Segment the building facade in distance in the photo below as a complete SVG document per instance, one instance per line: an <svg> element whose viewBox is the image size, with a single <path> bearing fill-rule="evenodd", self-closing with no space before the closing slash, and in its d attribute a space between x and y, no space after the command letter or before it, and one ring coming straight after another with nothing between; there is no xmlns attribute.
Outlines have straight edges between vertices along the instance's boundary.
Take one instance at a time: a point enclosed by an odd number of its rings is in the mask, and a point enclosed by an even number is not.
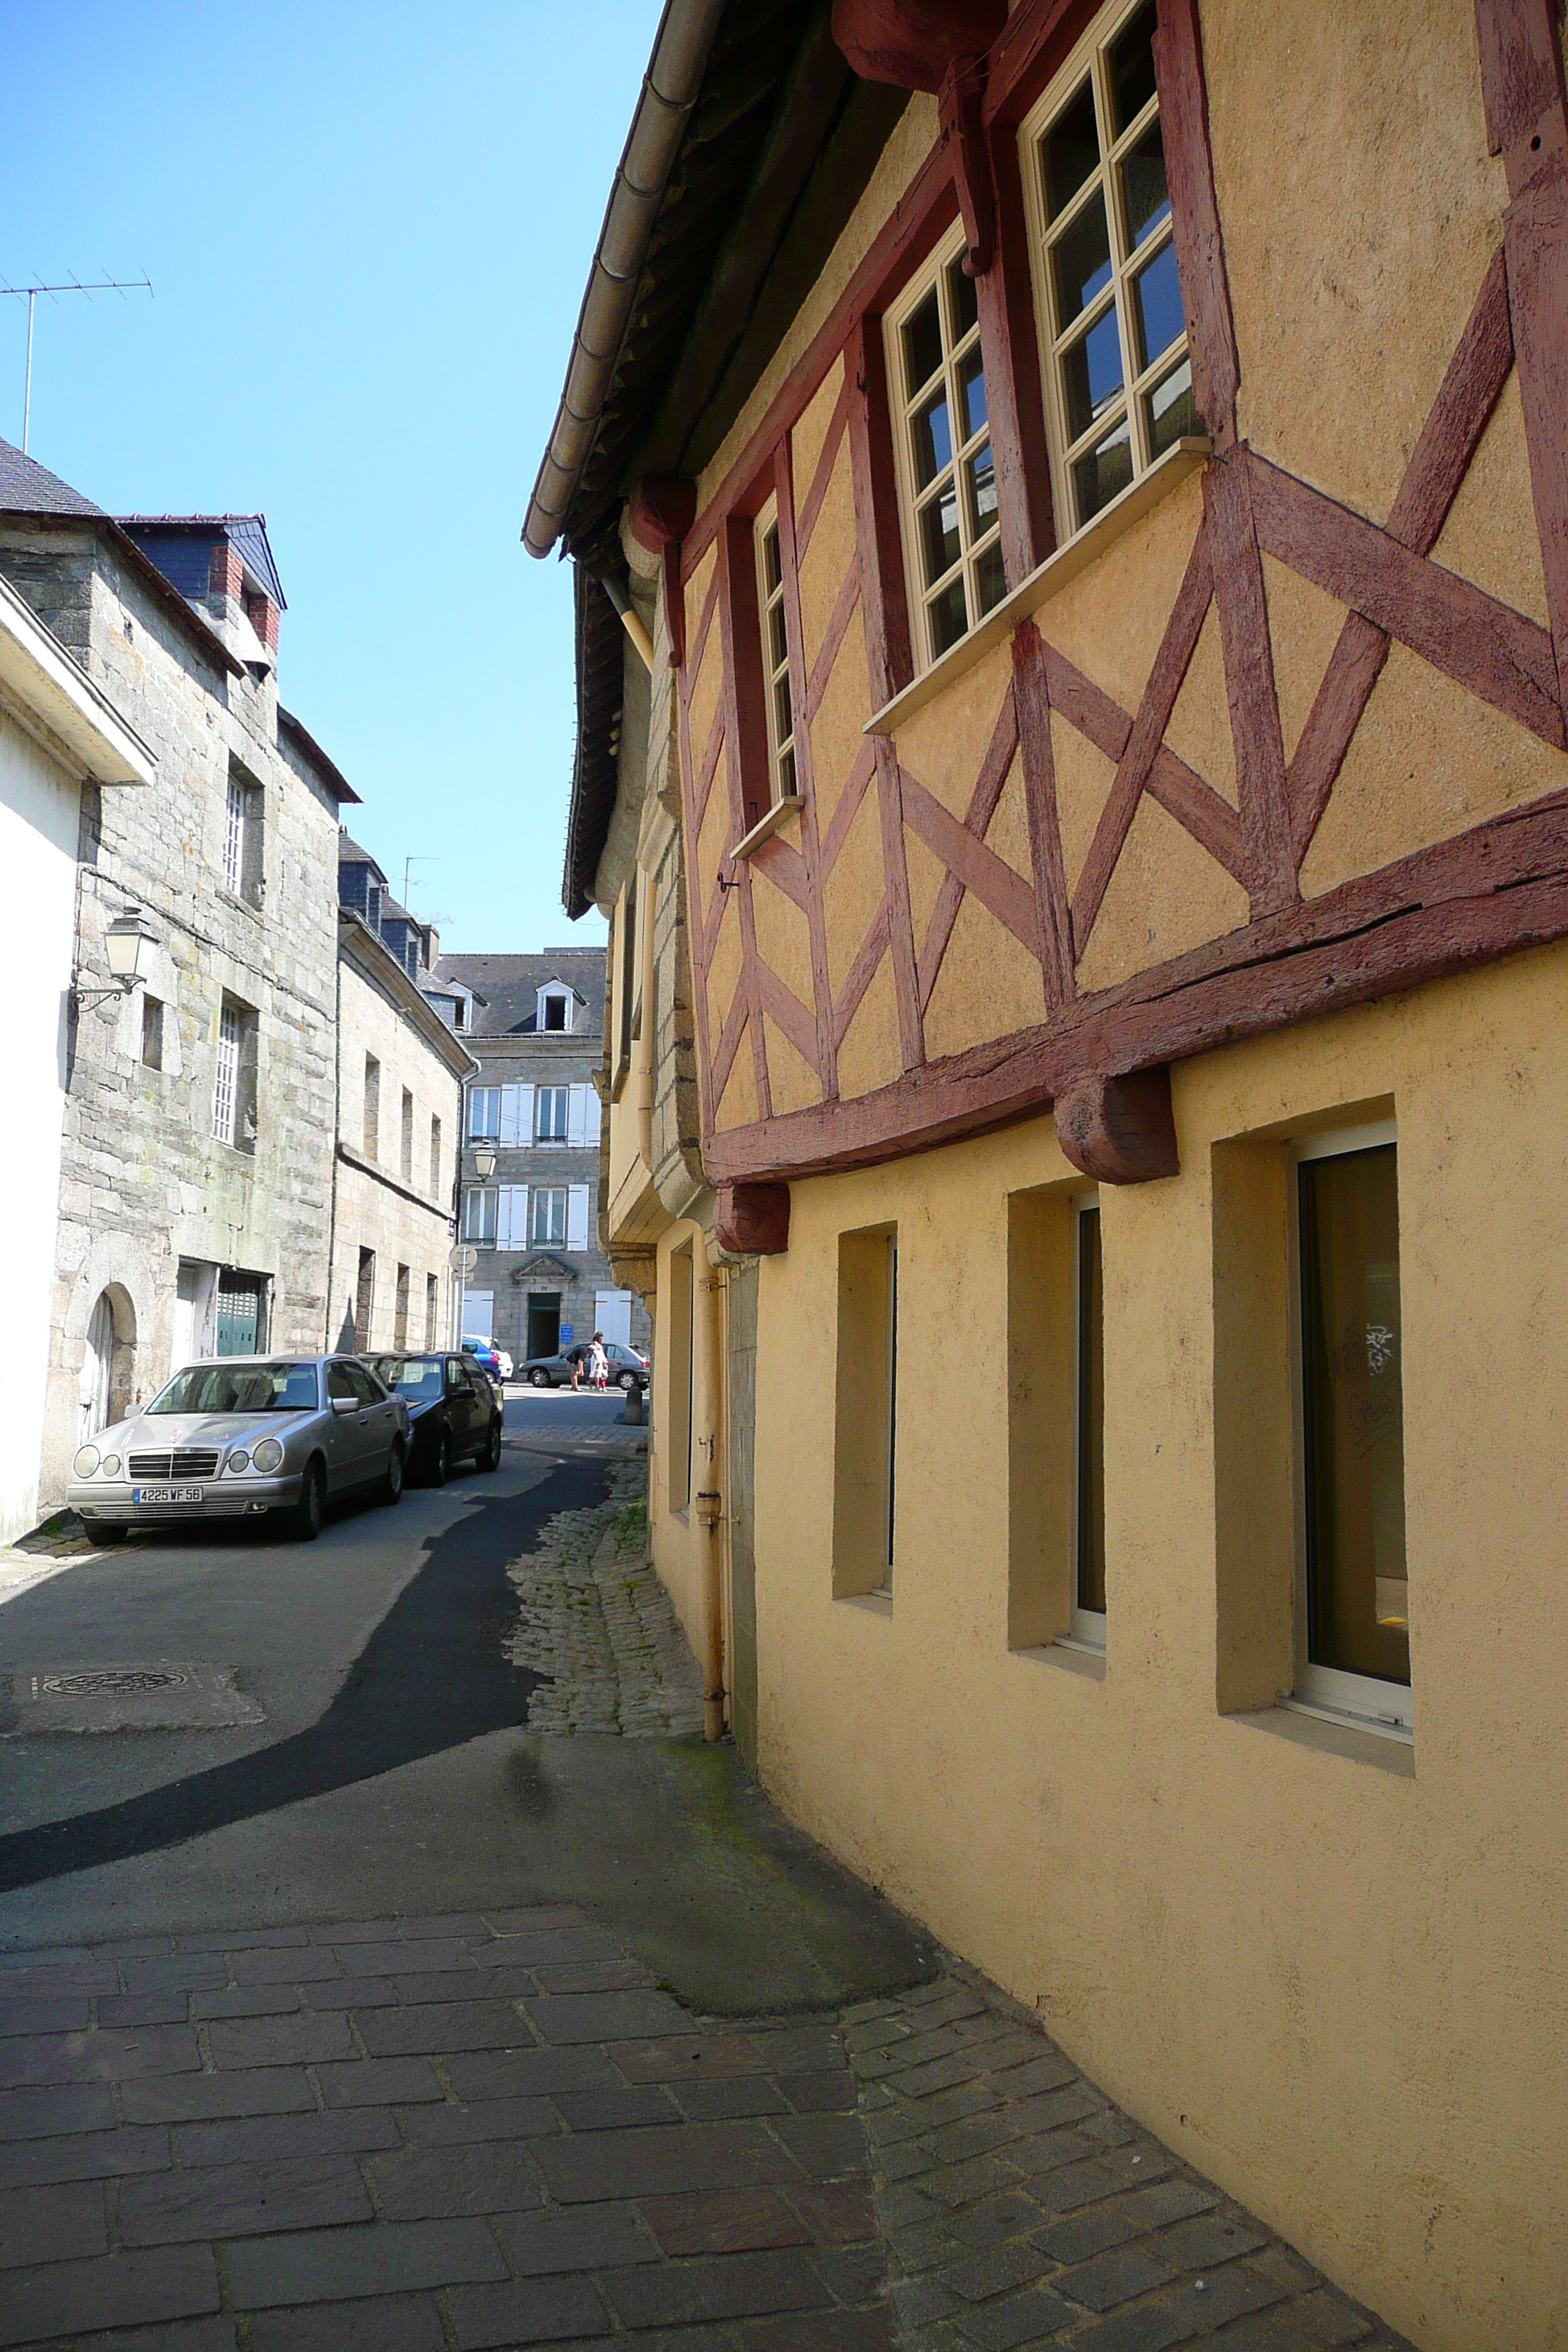
<svg viewBox="0 0 1568 2352"><path fill-rule="evenodd" d="M338 809L349 787L290 762L276 678L281 593L260 517L113 518L8 445L0 444L0 571L156 758L156 780L142 793L81 791L76 960L81 983L61 1043L67 1087L41 1500L58 1496L79 1443L155 1390L176 1365L205 1353L321 1345L326 1313L332 1170ZM98 995L110 925L139 909L151 933L145 984L124 995Z"/></svg>
<svg viewBox="0 0 1568 2352"><path fill-rule="evenodd" d="M1568 1337L1568 95L1554 0L1426 0L1403 10L1177 0L837 0L829 12L668 1L626 152L662 162L618 182L524 539L576 561L578 720L565 899L607 914L634 1042L611 1108L611 1250L641 1248L658 1314L648 1499L655 1555L703 1659L711 1718L728 1716L790 1815L1017 1997L1114 2096L1426 2352L1514 2352L1565 2341L1568 2065L1560 1988L1568 1929L1568 1455L1558 1428ZM1121 2343L1169 2340L1152 2265L1149 2301L1086 2326Z"/></svg>
<svg viewBox="0 0 1568 2352"><path fill-rule="evenodd" d="M640 1298L616 1284L599 1234L601 1104L597 1086L604 1056L605 959L602 950L576 948L530 954L460 954L440 957L428 992L479 1063L467 1088L460 1235L479 1254L464 1300L463 1332L491 1338L517 1364L590 1339L595 1329L627 1345L646 1346L649 1324ZM494 1173L481 1179L474 1162L479 1151L494 1157Z"/></svg>
<svg viewBox="0 0 1568 2352"><path fill-rule="evenodd" d="M457 1339L457 1277L450 1266L464 1080L475 1068L473 1057L421 991L430 981L437 937L391 898L382 868L344 833L339 844L338 1121L328 1337L332 1347L360 1350L449 1346Z"/></svg>

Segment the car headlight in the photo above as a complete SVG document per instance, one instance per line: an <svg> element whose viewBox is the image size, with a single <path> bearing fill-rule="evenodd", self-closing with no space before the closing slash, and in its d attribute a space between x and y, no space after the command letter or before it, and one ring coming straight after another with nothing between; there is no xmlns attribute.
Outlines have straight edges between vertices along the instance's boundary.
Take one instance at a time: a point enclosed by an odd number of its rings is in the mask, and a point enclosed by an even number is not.
<svg viewBox="0 0 1568 2352"><path fill-rule="evenodd" d="M100 1465L100 1475L109 1479L116 1479L120 1475L121 1465L118 1454L111 1453L104 1454Z"/></svg>
<svg viewBox="0 0 1568 2352"><path fill-rule="evenodd" d="M258 1473L270 1474L279 1468L284 1458L283 1445L275 1439L266 1438L258 1444L252 1454L252 1465Z"/></svg>
<svg viewBox="0 0 1568 2352"><path fill-rule="evenodd" d="M230 1453L226 1465L228 1471L234 1473L245 1472L250 1465L251 1456L245 1448L237 1448Z"/></svg>
<svg viewBox="0 0 1568 2352"><path fill-rule="evenodd" d="M83 1445L76 1454L73 1465L76 1475L84 1479L90 1478L97 1472L100 1462L99 1451L91 1445Z"/></svg>

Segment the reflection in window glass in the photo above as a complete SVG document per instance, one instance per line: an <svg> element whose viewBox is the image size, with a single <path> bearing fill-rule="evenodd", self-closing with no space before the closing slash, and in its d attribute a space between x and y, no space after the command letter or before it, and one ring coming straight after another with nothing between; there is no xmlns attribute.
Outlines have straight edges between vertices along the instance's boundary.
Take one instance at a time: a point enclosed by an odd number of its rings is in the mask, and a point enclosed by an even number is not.
<svg viewBox="0 0 1568 2352"><path fill-rule="evenodd" d="M1306 1457L1308 1655L1312 1664L1400 1685L1410 1682L1403 1454L1402 1344L1395 1146L1304 1160L1299 1169L1303 1398Z"/></svg>
<svg viewBox="0 0 1568 2352"><path fill-rule="evenodd" d="M903 418L903 468L914 511L905 519L921 660L931 661L958 641L1005 593L995 471L988 433L988 405L980 337L977 288L950 249L896 333L895 400Z"/></svg>
<svg viewBox="0 0 1568 2352"><path fill-rule="evenodd" d="M1152 52L1157 7L1149 0L1131 14L1109 8L1085 78L1063 98L1047 97L1034 142L1039 216L1044 226L1044 323L1069 528L1079 529L1180 438L1204 429L1193 408L1190 372L1183 378L1185 336Z"/></svg>

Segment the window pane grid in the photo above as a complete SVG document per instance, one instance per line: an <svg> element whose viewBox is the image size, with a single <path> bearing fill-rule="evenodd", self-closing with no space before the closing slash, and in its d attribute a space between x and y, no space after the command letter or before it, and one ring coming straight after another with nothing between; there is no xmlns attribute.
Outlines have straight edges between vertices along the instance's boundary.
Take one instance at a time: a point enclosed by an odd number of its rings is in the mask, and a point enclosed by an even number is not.
<svg viewBox="0 0 1568 2352"><path fill-rule="evenodd" d="M770 803L773 804L797 794L793 698L789 669L788 636L782 562L776 518L770 508L759 520L756 541L770 763Z"/></svg>
<svg viewBox="0 0 1568 2352"><path fill-rule="evenodd" d="M1001 599L1005 586L1000 544L999 515L975 290L955 255L943 261L898 328L896 362L902 414L902 452L909 476L913 527L910 553L927 659L936 659Z"/></svg>
<svg viewBox="0 0 1568 2352"><path fill-rule="evenodd" d="M564 1187L537 1188L533 1194L531 1240L537 1244L565 1244L567 1228L567 1192Z"/></svg>
<svg viewBox="0 0 1568 2352"><path fill-rule="evenodd" d="M1036 190L1043 219L1043 302L1059 443L1074 528L1079 528L1185 433L1202 430L1194 408L1151 49L1155 8L1146 4L1097 43L1073 90L1056 108L1036 140Z"/></svg>
<svg viewBox="0 0 1568 2352"><path fill-rule="evenodd" d="M239 894L243 878L243 861L245 807L244 786L232 774L227 780L224 854L225 884L235 896Z"/></svg>
<svg viewBox="0 0 1568 2352"><path fill-rule="evenodd" d="M239 1047L239 1025L237 1013L226 1003L221 1009L213 1111L213 1132L219 1140L234 1144Z"/></svg>

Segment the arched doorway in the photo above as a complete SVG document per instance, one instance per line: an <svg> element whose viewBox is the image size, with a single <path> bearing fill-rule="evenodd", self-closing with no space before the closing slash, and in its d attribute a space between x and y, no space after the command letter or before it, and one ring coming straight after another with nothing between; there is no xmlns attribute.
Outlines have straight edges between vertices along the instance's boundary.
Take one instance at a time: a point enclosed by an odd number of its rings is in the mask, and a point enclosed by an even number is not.
<svg viewBox="0 0 1568 2352"><path fill-rule="evenodd" d="M79 1419L78 1443L85 1441L128 1412L132 1403L135 1328L134 1312L128 1294L117 1284L100 1293L89 1317L79 1383Z"/></svg>

